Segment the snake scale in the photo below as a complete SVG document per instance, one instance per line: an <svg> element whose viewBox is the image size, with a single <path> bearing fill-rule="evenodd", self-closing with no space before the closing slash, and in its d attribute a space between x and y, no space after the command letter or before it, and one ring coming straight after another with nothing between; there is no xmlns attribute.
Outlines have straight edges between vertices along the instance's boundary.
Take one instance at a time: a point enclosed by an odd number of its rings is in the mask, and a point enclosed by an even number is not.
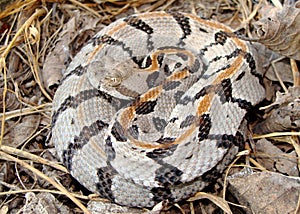
<svg viewBox="0 0 300 214"><path fill-rule="evenodd" d="M162 201L175 202L191 196L209 184L221 174L244 144L247 137L244 126L245 116L250 109L264 98L265 94L260 75L257 71L254 55L249 44L233 36L231 29L217 22L206 20L190 14L170 12L150 12L130 16L117 20L97 33L75 57L69 66L54 96L52 119L52 139L61 160L73 176L86 188L118 204L135 207L151 207Z"/></svg>

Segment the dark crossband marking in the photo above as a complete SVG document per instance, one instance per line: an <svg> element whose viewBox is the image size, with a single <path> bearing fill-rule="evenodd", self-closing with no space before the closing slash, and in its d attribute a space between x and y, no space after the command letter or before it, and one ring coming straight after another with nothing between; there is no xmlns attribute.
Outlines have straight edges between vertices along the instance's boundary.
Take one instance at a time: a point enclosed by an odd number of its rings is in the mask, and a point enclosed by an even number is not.
<svg viewBox="0 0 300 214"><path fill-rule="evenodd" d="M172 90L176 88L180 85L181 85L181 82L179 81L169 81L163 84L163 89L165 89L167 91Z"/></svg>
<svg viewBox="0 0 300 214"><path fill-rule="evenodd" d="M187 36L191 35L191 27L189 21L189 17L184 16L183 14L179 13L171 12L173 13L170 13L174 18L177 22L181 29L182 29L183 35L180 39L179 45L184 45L183 39L187 38Z"/></svg>
<svg viewBox="0 0 300 214"><path fill-rule="evenodd" d="M181 91L180 91L176 92L176 93L174 97L176 101L177 105L178 104L186 105L190 102L194 100L190 97L186 95L186 96L183 97L181 96L185 93Z"/></svg>
<svg viewBox="0 0 300 214"><path fill-rule="evenodd" d="M227 55L225 55L226 59L229 60L229 59L238 57L238 55L240 55L243 51L240 49L238 48L234 50L231 54Z"/></svg>
<svg viewBox="0 0 300 214"><path fill-rule="evenodd" d="M240 73L236 79L236 81L238 81L242 79L245 75L245 71L244 71Z"/></svg>
<svg viewBox="0 0 300 214"><path fill-rule="evenodd" d="M74 137L73 142L69 143L68 147L67 149L63 151L63 161L67 168L71 171L72 169L72 160L73 156L77 153L75 152L80 149L89 142L90 138L91 138L97 135L102 132L103 129L108 127L108 124L100 120L95 121L95 122L88 126L84 126L80 132L79 135Z"/></svg>
<svg viewBox="0 0 300 214"><path fill-rule="evenodd" d="M130 135L131 136L135 139L137 140L139 136L139 129L137 125L132 125L132 126L128 128L128 132Z"/></svg>
<svg viewBox="0 0 300 214"><path fill-rule="evenodd" d="M200 63L199 59L196 58L195 62L194 63L190 69L189 70L190 73L194 73L198 71L200 69L202 69L202 74L203 73L206 71L207 67L207 65L203 63L203 64ZM202 65L202 68L201 67Z"/></svg>
<svg viewBox="0 0 300 214"><path fill-rule="evenodd" d="M181 122L180 127L181 128L183 128L188 127L195 122L195 116L193 115L189 115Z"/></svg>
<svg viewBox="0 0 300 214"><path fill-rule="evenodd" d="M217 44L224 45L226 43L227 37L228 37L226 33L222 31L218 31L220 32L215 33L215 40Z"/></svg>
<svg viewBox="0 0 300 214"><path fill-rule="evenodd" d="M206 52L212 47L218 44L217 42L213 42L211 43L206 45L202 48L199 50L199 54L200 56L204 56L205 55L205 51Z"/></svg>
<svg viewBox="0 0 300 214"><path fill-rule="evenodd" d="M112 129L111 133L116 139L117 140L121 142L125 142L127 141L127 137L126 139L124 129L118 121L116 121L113 126Z"/></svg>
<svg viewBox="0 0 300 214"><path fill-rule="evenodd" d="M224 134L223 136L222 134L222 138L220 142L219 140L217 146L222 148L226 149L233 144L233 145L237 144L236 140L237 140L235 136L231 135Z"/></svg>
<svg viewBox="0 0 300 214"><path fill-rule="evenodd" d="M155 171L155 180L159 182L162 186L167 187L173 185L177 185L181 183L180 178L181 180L181 175L184 173L176 167L166 163L162 163L163 165L163 166Z"/></svg>
<svg viewBox="0 0 300 214"><path fill-rule="evenodd" d="M217 88L213 85L208 85L204 87L194 96L194 100L198 100L199 98L204 97L204 96L209 94L210 93L215 93L216 89Z"/></svg>
<svg viewBox="0 0 300 214"><path fill-rule="evenodd" d="M228 69L232 66L228 64L226 65L221 67L214 72L215 73L219 73ZM207 78L213 75L213 74L206 77Z"/></svg>
<svg viewBox="0 0 300 214"><path fill-rule="evenodd" d="M216 62L223 58L222 56L218 56L214 57L214 58L210 60L208 64L213 63L211 62Z"/></svg>
<svg viewBox="0 0 300 214"><path fill-rule="evenodd" d="M112 180L114 176L118 174L116 170L109 164L107 165L109 166L103 167L98 169L97 174L98 178L98 182L96 184L97 190L101 197L104 197L109 199L112 200L115 198L112 191Z"/></svg>
<svg viewBox="0 0 300 214"><path fill-rule="evenodd" d="M143 69L147 68L151 66L152 62L151 56L147 55L149 56L133 56L132 58L133 62L135 62L139 67L139 68Z"/></svg>
<svg viewBox="0 0 300 214"><path fill-rule="evenodd" d="M241 49L235 49L234 51L229 54L222 56L217 56L209 61L208 65L213 62L216 62L224 58L228 59L226 60L230 60L230 59L238 57L238 54L239 56L242 52Z"/></svg>
<svg viewBox="0 0 300 214"><path fill-rule="evenodd" d="M156 203L159 203L163 201L167 201L171 203L175 200L173 195L170 189L171 188L165 187L155 187L151 189L151 193L155 196L151 199Z"/></svg>
<svg viewBox="0 0 300 214"><path fill-rule="evenodd" d="M228 78L221 80L221 89L217 91L217 92L220 97L220 101L223 103L232 101L233 97L232 96L232 87L231 80Z"/></svg>
<svg viewBox="0 0 300 214"><path fill-rule="evenodd" d="M112 36L107 35L103 35L99 37L98 37L93 40L93 44L94 46L98 45L103 44L115 45L118 41L111 37Z"/></svg>
<svg viewBox="0 0 300 214"><path fill-rule="evenodd" d="M230 60L231 59L236 58L241 54L243 54L243 51L240 49L238 48L229 54L222 56L217 56L209 61L206 68L205 66L206 71L207 70L211 63L213 62L217 63L216 62L222 59L226 58L226 60ZM210 73L209 75L204 74L202 77L205 79L207 79L212 76L213 76L217 73L219 73L225 70L230 68L231 66L232 65L228 64L227 65L220 67L215 71Z"/></svg>
<svg viewBox="0 0 300 214"><path fill-rule="evenodd" d="M156 107L157 102L155 99L154 101L150 101L144 102L139 103L135 108L136 115L137 114L148 114L154 111L155 105Z"/></svg>
<svg viewBox="0 0 300 214"><path fill-rule="evenodd" d="M154 72L152 73L147 77L146 82L148 87L151 88L156 87L157 85L157 83L156 82L159 76L159 72Z"/></svg>
<svg viewBox="0 0 300 214"><path fill-rule="evenodd" d="M231 145L234 145L240 148L241 148L241 145L244 145L245 141L243 137L240 133L241 132L236 132L238 133L234 136L235 135L229 135L225 134L222 136L222 140L218 142L218 147L227 148Z"/></svg>
<svg viewBox="0 0 300 214"><path fill-rule="evenodd" d="M260 84L263 85L264 85L263 81L263 77L261 73L257 72L256 67L256 63L251 53L246 53L244 56L245 59L249 66L251 74L258 78Z"/></svg>
<svg viewBox="0 0 300 214"><path fill-rule="evenodd" d="M209 114L204 114L200 116L198 120L198 127L199 125L198 130L199 130L198 135L198 140L199 142L204 140L208 138L209 133L212 126L211 118L210 118Z"/></svg>
<svg viewBox="0 0 300 214"><path fill-rule="evenodd" d="M215 42L213 42L204 46L203 48L199 50L200 57L201 55L202 57L205 53L207 51L212 47L216 45L222 45L222 46L226 43L228 35L224 32L222 31L218 31L220 32L215 33ZM240 48L235 49L239 51L240 51ZM236 54L236 52L233 53Z"/></svg>
<svg viewBox="0 0 300 214"><path fill-rule="evenodd" d="M200 31L204 33L208 33L209 32L205 29L200 27L199 30Z"/></svg>
<svg viewBox="0 0 300 214"><path fill-rule="evenodd" d="M133 57L133 51L130 49L131 48L126 46L125 42L115 39L111 36L106 34L94 39L93 45L97 45L106 44L114 46L118 46L121 47L124 52L129 53L127 54L131 57ZM90 56L94 56L96 54L94 53Z"/></svg>
<svg viewBox="0 0 300 214"><path fill-rule="evenodd" d="M246 53L245 56L246 61L249 65L250 70L253 75L256 71L256 65L253 57L250 53Z"/></svg>
<svg viewBox="0 0 300 214"><path fill-rule="evenodd" d="M81 104L86 101L95 97L99 97L109 102L110 103L112 103L112 97L109 95L96 89L87 89L89 90L84 90L80 92L74 96L69 96L62 102L60 106L57 110L53 112L52 121L52 128L54 127L58 117L61 114L65 111L70 108L75 109Z"/></svg>
<svg viewBox="0 0 300 214"><path fill-rule="evenodd" d="M109 161L113 161L115 158L116 154L112 144L111 138L109 135L105 140L105 153L107 157L108 162Z"/></svg>
<svg viewBox="0 0 300 214"><path fill-rule="evenodd" d="M183 104L185 103L181 100L182 96L186 93L183 91L177 91L176 93L175 91L174 98L176 102L176 104L178 104L182 102L183 102Z"/></svg>
<svg viewBox="0 0 300 214"><path fill-rule="evenodd" d="M72 170L72 161L74 154L75 156L75 151L77 151L79 146L79 145L74 144L69 142L68 148L65 150L63 150L62 157L63 164L64 164L69 171Z"/></svg>
<svg viewBox="0 0 300 214"><path fill-rule="evenodd" d="M138 18L135 16L129 16L129 17L124 19L125 22L129 25L133 27L146 33L147 33L148 37L147 38L147 47L148 51L150 51L154 49L154 44L152 40L151 42L151 35L154 32L152 27L142 20Z"/></svg>
<svg viewBox="0 0 300 214"><path fill-rule="evenodd" d="M194 97L195 100L198 100L199 98L204 96L208 94L207 89L207 87L203 87Z"/></svg>
<svg viewBox="0 0 300 214"><path fill-rule="evenodd" d="M86 67L81 66L83 65L78 65L76 68L71 71L60 80L60 85L62 85L65 80L74 75L78 77L83 75L87 70Z"/></svg>
<svg viewBox="0 0 300 214"><path fill-rule="evenodd" d="M162 119L158 117L153 117L153 121L152 121L157 131L163 131L167 124L166 120Z"/></svg>
<svg viewBox="0 0 300 214"><path fill-rule="evenodd" d="M125 44L118 40L113 38L112 36L107 34L103 34L103 35L93 37L91 40L92 45L97 47L98 46L100 46L104 44L111 45L118 45L122 47L124 49L122 50L128 51L128 52L130 56L132 55L132 51L130 50L126 50L129 48L125 48ZM99 51L99 47L97 49L96 47L92 53L91 51L91 54L89 58L90 59Z"/></svg>
<svg viewBox="0 0 300 214"><path fill-rule="evenodd" d="M245 140L243 135L238 131L237 131L235 135L229 134L209 134L207 137L207 139L216 141L219 148L223 148L224 149L228 148L233 145L239 147L237 148L243 149L243 145L245 145Z"/></svg>
<svg viewBox="0 0 300 214"><path fill-rule="evenodd" d="M167 144L171 143L175 141L175 138L165 137L166 138L161 138L157 140L157 143L163 144Z"/></svg>
<svg viewBox="0 0 300 214"><path fill-rule="evenodd" d="M162 53L157 56L157 61L159 65L159 67L162 67L162 64L165 57L165 53ZM168 74L167 76L169 76Z"/></svg>
<svg viewBox="0 0 300 214"><path fill-rule="evenodd" d="M151 56L148 56L144 59L146 59L145 61L145 65L144 65L140 68L147 68L151 66L152 65L152 61Z"/></svg>
<svg viewBox="0 0 300 214"><path fill-rule="evenodd" d="M162 159L169 156L173 155L173 154L176 149L178 145L172 145L171 147L167 148L162 148L154 149L153 151L149 152L146 153L146 156L158 162L159 163L163 164ZM173 138L172 141L169 142L172 142L175 140Z"/></svg>
<svg viewBox="0 0 300 214"><path fill-rule="evenodd" d="M79 135L74 137L74 143L76 144L80 144L81 148L86 144L88 143L91 138L99 134L103 129L108 127L109 124L106 123L100 120L96 120L96 121L92 123L92 124L88 126L84 126L80 132Z"/></svg>
<svg viewBox="0 0 300 214"><path fill-rule="evenodd" d="M140 19L135 16L129 16L129 17L124 19L125 22L129 25L139 30L143 31L148 34L152 34L153 32L153 28L147 24L147 23Z"/></svg>
<svg viewBox="0 0 300 214"><path fill-rule="evenodd" d="M238 150L244 150L245 148L245 144L247 140L249 143L249 139L245 139L244 135L239 131L237 131L235 137L236 140L232 143L240 149Z"/></svg>
<svg viewBox="0 0 300 214"><path fill-rule="evenodd" d="M243 109L247 110L248 111L252 109L253 109L253 105L251 104L252 103L244 99L236 98L232 98L232 102L237 103L240 108Z"/></svg>
<svg viewBox="0 0 300 214"><path fill-rule="evenodd" d="M257 72L256 67L256 63L251 53L246 53L245 52L244 57L249 66L251 74L256 77L258 78L260 84L263 85L264 85L263 81L263 77L261 73Z"/></svg>

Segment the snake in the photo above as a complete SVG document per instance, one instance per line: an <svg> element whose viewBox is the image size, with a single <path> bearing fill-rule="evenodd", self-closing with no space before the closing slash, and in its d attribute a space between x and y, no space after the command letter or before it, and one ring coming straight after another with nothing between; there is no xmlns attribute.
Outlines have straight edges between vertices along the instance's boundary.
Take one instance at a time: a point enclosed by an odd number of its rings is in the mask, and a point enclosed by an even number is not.
<svg viewBox="0 0 300 214"><path fill-rule="evenodd" d="M116 20L95 34L77 54L66 70L54 95L51 128L51 139L56 149L58 157L77 181L89 190L114 203L130 207L152 207L161 202L175 203L188 198L220 178L237 153L242 149L249 136L247 128L249 113L265 96L265 91L256 60L257 55L249 43L234 36L232 29L219 22L201 18L196 15L186 13L161 11L136 14Z"/></svg>

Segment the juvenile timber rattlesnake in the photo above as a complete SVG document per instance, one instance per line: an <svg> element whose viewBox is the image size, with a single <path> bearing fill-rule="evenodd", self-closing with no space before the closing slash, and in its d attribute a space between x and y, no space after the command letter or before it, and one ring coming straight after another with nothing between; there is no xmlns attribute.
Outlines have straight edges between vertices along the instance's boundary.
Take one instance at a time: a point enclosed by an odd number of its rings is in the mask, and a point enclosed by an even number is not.
<svg viewBox="0 0 300 214"><path fill-rule="evenodd" d="M131 16L115 21L95 35L90 41L77 55L69 66L54 97L52 121L52 140L62 161L76 179L87 188L118 204L136 207L151 207L163 200L175 202L188 197L202 189L214 179L219 176L232 160L246 139L244 124L246 112L264 98L264 91L251 48L249 44L232 36L231 29L219 23L202 19L194 15L182 13L152 12Z"/></svg>

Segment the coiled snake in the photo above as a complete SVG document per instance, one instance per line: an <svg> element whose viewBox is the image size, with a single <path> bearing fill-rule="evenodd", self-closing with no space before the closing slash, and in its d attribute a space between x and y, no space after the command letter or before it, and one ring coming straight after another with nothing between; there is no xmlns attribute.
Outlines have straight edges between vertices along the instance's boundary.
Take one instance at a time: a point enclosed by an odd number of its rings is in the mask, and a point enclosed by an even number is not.
<svg viewBox="0 0 300 214"><path fill-rule="evenodd" d="M194 15L181 13L153 12L131 16L115 21L95 35L90 41L77 55L69 66L54 97L52 121L52 140L62 161L76 179L87 188L118 204L136 207L151 207L161 201L175 202L190 196L203 188L222 173L243 145L246 138L244 123L245 115L250 109L264 98L264 90L249 44L232 36L231 29L219 23L202 19Z"/></svg>

